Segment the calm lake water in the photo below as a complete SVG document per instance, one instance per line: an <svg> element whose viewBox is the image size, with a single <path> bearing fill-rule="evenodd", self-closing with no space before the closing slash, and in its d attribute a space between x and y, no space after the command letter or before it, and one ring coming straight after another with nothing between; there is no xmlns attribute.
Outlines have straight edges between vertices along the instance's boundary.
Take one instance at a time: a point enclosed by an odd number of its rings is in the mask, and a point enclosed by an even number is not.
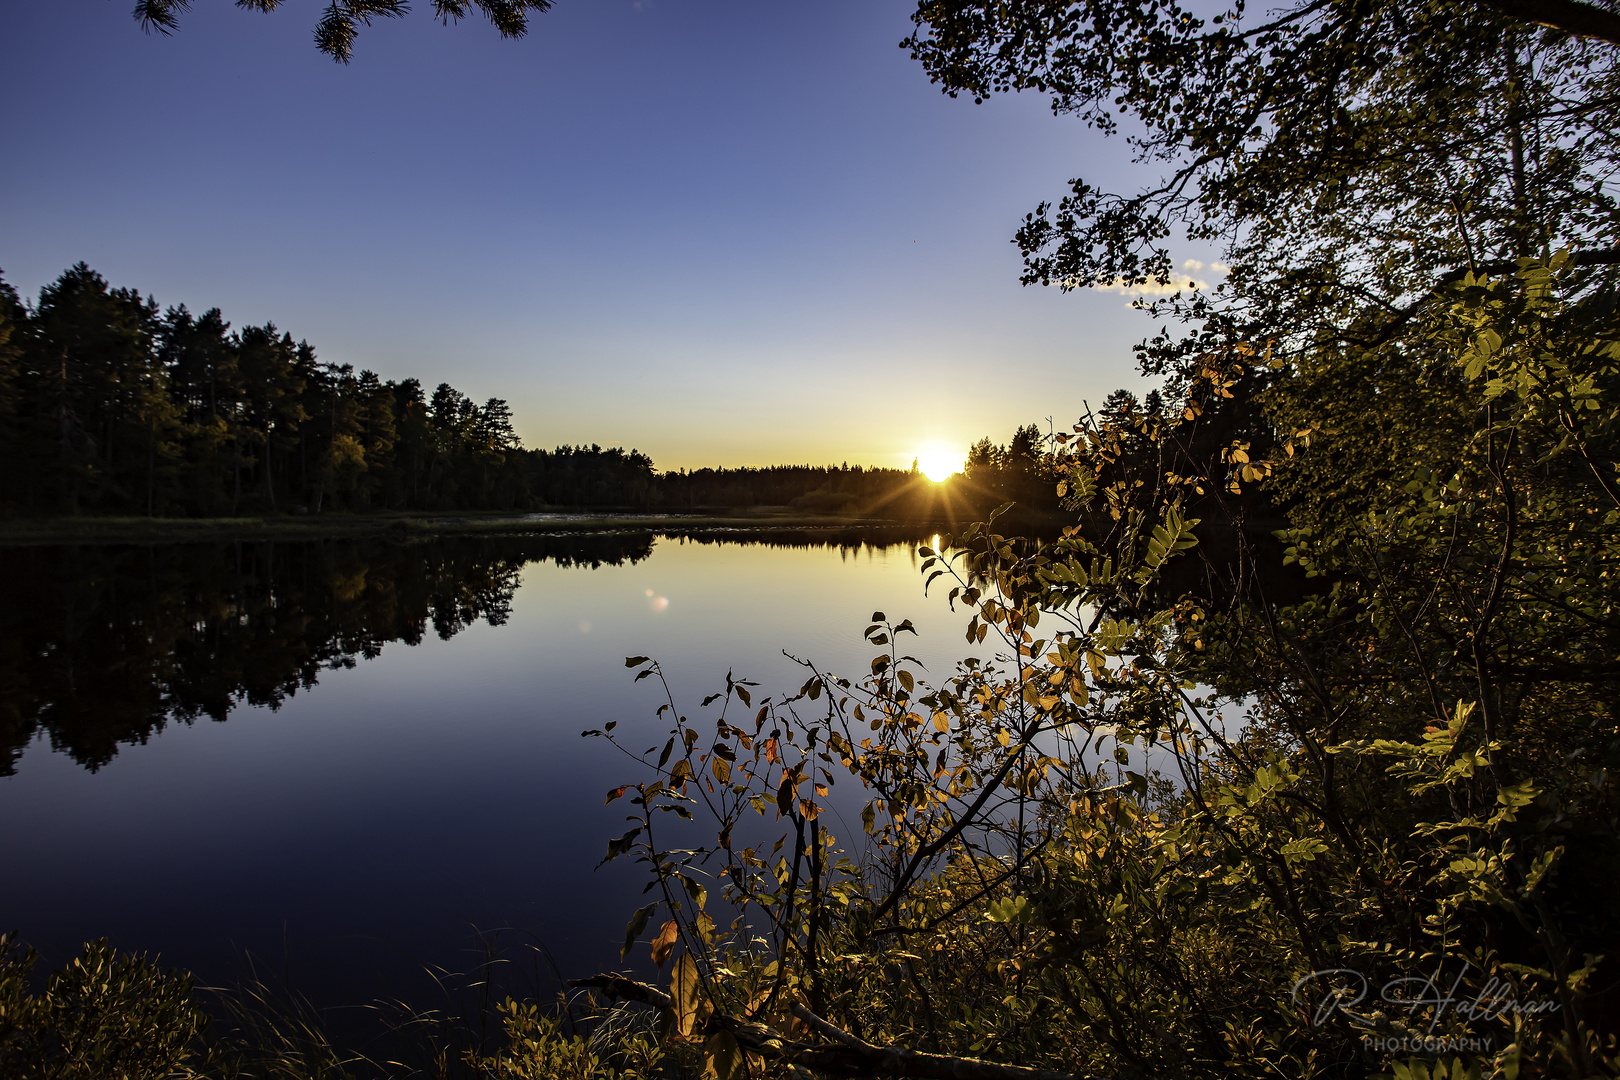
<svg viewBox="0 0 1620 1080"><path fill-rule="evenodd" d="M914 549L927 535L808 531L677 536L651 533L305 544L7 549L0 558L0 929L16 928L56 966L88 939L105 936L119 949L152 952L217 984L241 976L246 958L327 1006L401 997L433 1005L426 967L470 971L482 930L508 945L542 942L566 978L619 967L618 946L645 879L623 862L592 872L624 814L602 802L608 788L646 776L604 741L579 736L611 720L661 743L655 680L633 683L623 658L643 654L660 660L686 713L734 671L779 694L805 681L783 649L839 672L859 675L872 655L861 635L874 609L918 625L914 654L942 675L965 653L964 617L924 594Z"/></svg>

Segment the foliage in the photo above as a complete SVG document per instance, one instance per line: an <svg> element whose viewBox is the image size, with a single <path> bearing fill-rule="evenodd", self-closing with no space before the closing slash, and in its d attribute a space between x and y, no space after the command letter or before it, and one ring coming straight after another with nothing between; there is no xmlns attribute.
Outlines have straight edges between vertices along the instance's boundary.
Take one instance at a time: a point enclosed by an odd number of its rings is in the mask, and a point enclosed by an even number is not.
<svg viewBox="0 0 1620 1080"><path fill-rule="evenodd" d="M1026 91L1048 95L1053 109L1107 133L1125 133L1138 159L1166 173L1135 194L1113 194L1077 178L1055 207L1044 204L1027 217L1016 238L1026 258L1024 280L1068 288L1148 286L1149 308L1187 320L1192 330L1151 342L1143 359L1156 370L1177 369L1216 345L1277 341L1297 348L1332 340L1367 345L1413 332L1412 314L1437 302L1437 289L1471 271L1512 272L1515 259L1571 247L1588 266L1614 264L1617 203L1603 185L1614 159L1615 45L1620 42L1620 17L1607 7L1578 1L1528 4L1513 0L1302 0L1258 13L1242 2L1223 7L1103 0L919 0L907 45L935 82L952 95ZM1228 277L1214 293L1184 288L1188 279L1170 249L1185 240L1215 246Z"/></svg>
<svg viewBox="0 0 1620 1080"><path fill-rule="evenodd" d="M348 64L352 58L353 45L360 25L370 25L372 18L398 18L408 13L409 5L403 0L329 0L313 33L317 47L338 62ZM522 38L527 32L529 11L544 13L550 9L552 0L434 0L433 15L442 22L449 23L467 17L475 7L506 38ZM143 29L168 35L178 28L180 14L190 9L190 0L137 0L133 15ZM237 6L268 13L280 6L282 0L238 0Z"/></svg>
<svg viewBox="0 0 1620 1080"><path fill-rule="evenodd" d="M0 477L0 505L14 509L217 516L250 510L511 509L529 501L519 447L506 401L492 398L480 406L444 383L428 399L416 379L383 382L372 372L318 362L313 348L268 324L233 332L217 308L195 317L183 306L166 309L132 289L114 289L81 262L44 289L32 310L22 307L10 287L0 287L0 441L14 465Z"/></svg>
<svg viewBox="0 0 1620 1080"><path fill-rule="evenodd" d="M1007 445L996 445L986 436L970 447L964 464L963 477L966 494L977 495L987 500L980 518L996 505L1010 501L1049 511L1058 510L1052 496L1054 482L1058 479L1046 450L1046 441L1036 424L1027 424L1017 429Z"/></svg>
<svg viewBox="0 0 1620 1080"><path fill-rule="evenodd" d="M589 1017L590 1035L568 1032L566 1023L535 1004L507 1000L498 1007L506 1042L495 1054L476 1060L481 1074L493 1080L621 1080L682 1075L676 1062L669 1059L659 1034L645 1023L646 1016L622 1007L599 1010Z"/></svg>
<svg viewBox="0 0 1620 1080"><path fill-rule="evenodd" d="M161 971L143 956L118 956L104 940L86 945L82 955L52 975L41 993L32 992L29 977L38 957L10 935L0 935L0 1073L18 1080L175 1080L202 1075L192 1066L203 1063L197 1048L208 1019L192 998L190 977Z"/></svg>
<svg viewBox="0 0 1620 1080"><path fill-rule="evenodd" d="M1372 416L1314 392L1312 379L1349 377L1331 356L1253 397L1273 427L1269 449L1230 443L1209 453L1199 402L1283 361L1264 348L1206 356L1181 407L1146 412L1121 399L1064 440L1069 497L1110 511L1042 546L972 527L945 550L923 550L928 581L966 610L969 643L997 643L934 683L900 644L913 627L875 612L866 636L880 651L859 679L807 667L799 692L766 698L733 676L691 719L666 692L669 739L639 757L656 777L608 793L629 800L631 827L607 853L644 862L656 894L627 927L626 951L652 927L652 961L674 966L669 1023L705 1050L711 1073L837 1060L899 1075L1015 1076L1019 1066L1077 1075L1615 1076L1615 1046L1596 993L1617 943L1607 904L1620 872L1613 770L1620 760L1615 703L1617 523L1614 395L1620 334L1611 306L1582 301L1576 261L1563 253L1504 278L1464 277L1417 338L1355 361L1392 405ZM1260 547L1244 527L1247 496L1267 488L1291 514L1281 550ZM1235 555L1212 558L1194 504L1235 531ZM1414 369L1446 391L1408 411L1393 406ZM861 833L839 840L829 826L859 812ZM1173 575L1186 559L1204 564L1196 587ZM1275 587L1294 565L1304 569L1298 596ZM632 656L638 678L663 678L655 662ZM709 843L688 836L700 816L717 827ZM1302 497L1331 477L1336 495Z"/></svg>

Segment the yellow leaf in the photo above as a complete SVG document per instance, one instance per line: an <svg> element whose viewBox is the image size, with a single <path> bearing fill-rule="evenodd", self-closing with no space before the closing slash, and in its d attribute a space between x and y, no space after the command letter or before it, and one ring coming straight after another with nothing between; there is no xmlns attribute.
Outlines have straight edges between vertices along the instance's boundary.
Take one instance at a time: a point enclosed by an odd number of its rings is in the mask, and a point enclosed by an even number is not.
<svg viewBox="0 0 1620 1080"><path fill-rule="evenodd" d="M702 1076L705 1080L742 1080L746 1075L745 1056L735 1037L726 1032L719 1032L704 1043L704 1062Z"/></svg>
<svg viewBox="0 0 1620 1080"><path fill-rule="evenodd" d="M683 1038L691 1038L700 1031L712 1008L703 991L701 975L695 959L691 953L683 953L676 963L672 973L671 996L674 1002L676 1029Z"/></svg>

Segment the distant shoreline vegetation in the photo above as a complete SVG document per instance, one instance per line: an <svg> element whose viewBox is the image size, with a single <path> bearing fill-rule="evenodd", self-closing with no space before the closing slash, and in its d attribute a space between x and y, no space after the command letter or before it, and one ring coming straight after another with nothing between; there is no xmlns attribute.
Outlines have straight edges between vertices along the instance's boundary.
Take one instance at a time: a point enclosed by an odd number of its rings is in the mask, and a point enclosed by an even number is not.
<svg viewBox="0 0 1620 1080"><path fill-rule="evenodd" d="M130 288L114 288L81 261L42 289L36 304L24 305L14 288L0 279L0 450L9 466L0 472L0 516L13 517L225 518L342 513L499 512L569 508L692 513L779 508L782 512L918 522L974 521L1002 502L1016 501L1035 514L1058 512L1050 466L1035 426L1020 428L1005 448L982 439L969 456L965 473L939 485L915 468L791 465L659 472L644 452L597 445L527 450L514 432L509 404L497 397L479 404L444 382L429 392L418 379L383 380L373 372L319 361L314 347L269 323L233 329L217 307L195 316L183 305L166 307Z"/></svg>

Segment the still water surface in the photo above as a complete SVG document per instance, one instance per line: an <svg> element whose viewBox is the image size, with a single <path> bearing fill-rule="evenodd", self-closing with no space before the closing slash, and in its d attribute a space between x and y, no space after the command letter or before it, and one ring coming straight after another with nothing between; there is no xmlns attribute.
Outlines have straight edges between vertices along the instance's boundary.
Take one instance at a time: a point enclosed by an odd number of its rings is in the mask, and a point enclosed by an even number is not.
<svg viewBox="0 0 1620 1080"><path fill-rule="evenodd" d="M430 993L426 965L464 972L475 961L476 928L545 944L565 978L616 967L625 918L641 900L637 868L618 863L593 873L608 837L623 831L622 810L602 805L607 788L645 776L604 742L579 735L610 720L660 743L655 680L633 683L623 658L642 654L661 660L685 712L734 670L770 693L795 689L805 678L782 650L854 676L871 658L862 633L874 609L913 620L921 633L911 652L941 674L964 652L963 618L923 592L913 536L813 532L689 537L634 533L594 536L177 548L13 548L0 567L0 927L19 929L55 966L96 936L224 983L242 974L245 955L327 1006Z"/></svg>

